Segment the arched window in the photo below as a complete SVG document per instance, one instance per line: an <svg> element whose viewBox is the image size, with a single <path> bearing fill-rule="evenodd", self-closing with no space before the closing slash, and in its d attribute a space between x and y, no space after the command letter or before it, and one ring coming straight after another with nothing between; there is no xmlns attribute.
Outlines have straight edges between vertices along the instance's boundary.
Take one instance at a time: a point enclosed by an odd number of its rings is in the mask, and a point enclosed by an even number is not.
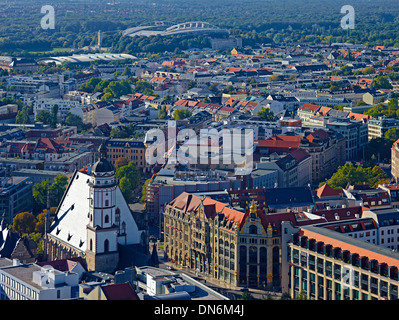
<svg viewBox="0 0 399 320"><path fill-rule="evenodd" d="M121 234L125 234L126 232L126 223L124 222L122 222L121 227Z"/></svg>
<svg viewBox="0 0 399 320"><path fill-rule="evenodd" d="M257 226L255 225L250 225L249 228L249 234L257 234Z"/></svg>
<svg viewBox="0 0 399 320"><path fill-rule="evenodd" d="M109 223L109 216L107 215L105 215L104 221L106 224Z"/></svg>
<svg viewBox="0 0 399 320"><path fill-rule="evenodd" d="M104 251L106 254L109 250L109 242L107 238L104 242Z"/></svg>
<svg viewBox="0 0 399 320"><path fill-rule="evenodd" d="M109 200L105 200L105 206L108 207L109 205Z"/></svg>

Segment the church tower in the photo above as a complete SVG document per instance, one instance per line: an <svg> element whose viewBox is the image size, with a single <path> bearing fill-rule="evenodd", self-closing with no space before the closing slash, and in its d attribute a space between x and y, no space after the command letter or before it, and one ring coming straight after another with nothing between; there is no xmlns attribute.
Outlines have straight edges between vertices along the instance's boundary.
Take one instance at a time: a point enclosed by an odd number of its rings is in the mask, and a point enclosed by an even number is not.
<svg viewBox="0 0 399 320"><path fill-rule="evenodd" d="M93 165L89 181L89 222L86 228L87 232L87 238L86 261L89 270L112 273L117 267L119 259L118 246L118 231L117 220L119 219L116 207L116 196L117 182L115 176L115 170L113 166L107 159L106 145L102 144L99 149L99 160Z"/></svg>

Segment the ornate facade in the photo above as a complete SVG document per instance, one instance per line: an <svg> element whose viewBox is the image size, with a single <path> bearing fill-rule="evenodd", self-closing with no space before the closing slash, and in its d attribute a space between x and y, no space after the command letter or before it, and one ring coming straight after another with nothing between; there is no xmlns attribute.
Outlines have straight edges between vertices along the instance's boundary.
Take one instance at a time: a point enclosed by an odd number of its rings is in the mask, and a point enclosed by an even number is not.
<svg viewBox="0 0 399 320"><path fill-rule="evenodd" d="M279 214L267 214L261 210L257 210L254 200L246 213L233 209L227 204L216 201L209 198L201 198L187 193L183 193L165 207L164 216L165 252L169 260L181 267L185 267L219 281L236 286L246 286L264 288L281 288L281 233L278 221Z"/></svg>

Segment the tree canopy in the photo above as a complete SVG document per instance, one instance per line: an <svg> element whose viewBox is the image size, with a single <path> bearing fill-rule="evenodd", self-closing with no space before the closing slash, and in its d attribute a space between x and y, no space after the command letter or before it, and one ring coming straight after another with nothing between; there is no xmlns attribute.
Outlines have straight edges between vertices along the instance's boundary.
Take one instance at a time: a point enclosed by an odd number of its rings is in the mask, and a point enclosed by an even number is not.
<svg viewBox="0 0 399 320"><path fill-rule="evenodd" d="M389 183L389 179L383 170L379 166L369 167L354 166L351 164L347 163L344 165L339 167L335 173L333 174L331 178L327 180L327 184L336 189L340 189L344 188L349 184L362 184L366 183L369 187L374 188L380 184Z"/></svg>
<svg viewBox="0 0 399 320"><path fill-rule="evenodd" d="M130 164L117 168L115 174L116 177L119 181L119 186L124 197L127 202L129 203L133 201L133 192L138 186L140 182L141 178L141 173L140 171L133 162L128 163Z"/></svg>
<svg viewBox="0 0 399 320"><path fill-rule="evenodd" d="M263 119L267 121L275 121L276 119L273 112L270 108L265 107L261 107L263 108L257 112L257 116L259 116Z"/></svg>

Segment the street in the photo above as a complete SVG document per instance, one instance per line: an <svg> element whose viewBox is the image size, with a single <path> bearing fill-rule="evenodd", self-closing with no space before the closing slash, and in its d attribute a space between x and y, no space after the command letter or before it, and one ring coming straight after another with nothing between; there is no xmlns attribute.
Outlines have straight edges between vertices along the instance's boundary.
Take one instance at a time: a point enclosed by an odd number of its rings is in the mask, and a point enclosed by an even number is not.
<svg viewBox="0 0 399 320"><path fill-rule="evenodd" d="M216 280L210 278L199 274L187 268L182 268L176 267L173 263L164 261L164 252L162 249L158 249L157 253L159 262L159 268L178 273L183 273L202 283L212 289L225 296L231 300L236 300L243 296L243 288L238 288L234 287L230 288L218 284ZM268 294L273 299L280 299L282 293L278 293L252 288L248 288L248 293L250 293L254 299L259 300L267 299L266 298Z"/></svg>

